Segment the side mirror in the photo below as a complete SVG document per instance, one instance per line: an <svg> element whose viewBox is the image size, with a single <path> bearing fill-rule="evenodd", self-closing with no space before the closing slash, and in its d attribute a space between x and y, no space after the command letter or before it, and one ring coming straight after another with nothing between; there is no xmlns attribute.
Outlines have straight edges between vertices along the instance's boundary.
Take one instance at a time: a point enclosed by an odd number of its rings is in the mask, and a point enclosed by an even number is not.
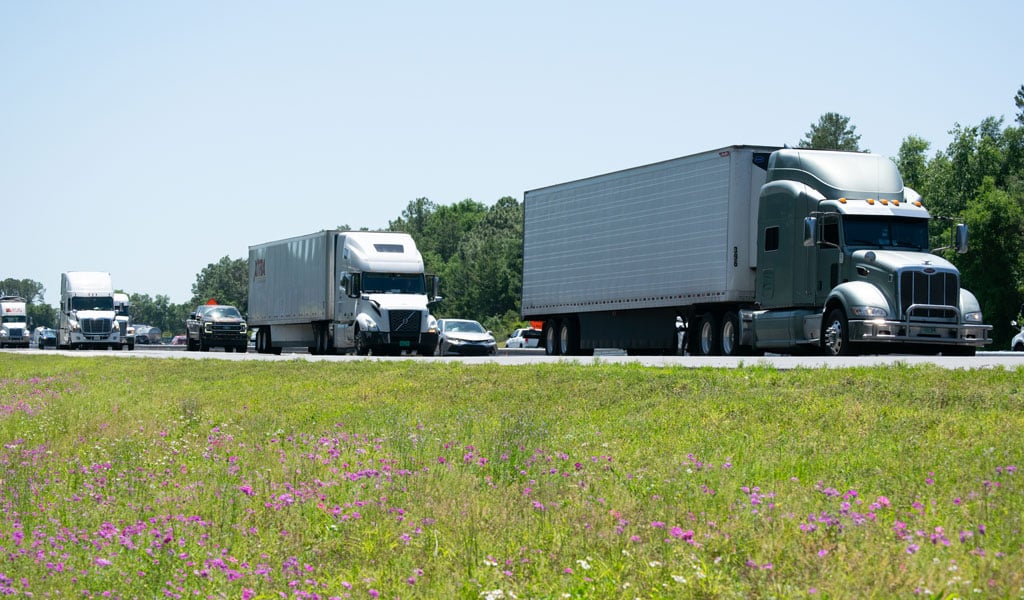
<svg viewBox="0 0 1024 600"><path fill-rule="evenodd" d="M962 223L956 225L954 233L954 248L957 254L965 254L968 250L968 230L967 225Z"/></svg>
<svg viewBox="0 0 1024 600"><path fill-rule="evenodd" d="M350 288L348 294L350 298L359 298L361 295L361 275L357 273L352 274L350 282Z"/></svg>
<svg viewBox="0 0 1024 600"><path fill-rule="evenodd" d="M817 219L814 217L804 217L803 236L803 246L807 247L811 247L815 246L817 238Z"/></svg>

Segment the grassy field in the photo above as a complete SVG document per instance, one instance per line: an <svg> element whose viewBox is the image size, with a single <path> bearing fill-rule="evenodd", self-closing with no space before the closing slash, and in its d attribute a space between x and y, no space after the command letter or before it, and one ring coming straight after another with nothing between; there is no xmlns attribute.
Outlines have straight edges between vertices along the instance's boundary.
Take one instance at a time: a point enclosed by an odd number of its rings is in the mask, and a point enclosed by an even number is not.
<svg viewBox="0 0 1024 600"><path fill-rule="evenodd" d="M512 367L412 361L326 363L119 359L6 354L0 357L0 593L47 598L749 598L1024 597L1024 488L1018 468L1024 461L1024 370L955 371L918 367L778 371L760 366L729 370L662 368L587 363Z"/></svg>

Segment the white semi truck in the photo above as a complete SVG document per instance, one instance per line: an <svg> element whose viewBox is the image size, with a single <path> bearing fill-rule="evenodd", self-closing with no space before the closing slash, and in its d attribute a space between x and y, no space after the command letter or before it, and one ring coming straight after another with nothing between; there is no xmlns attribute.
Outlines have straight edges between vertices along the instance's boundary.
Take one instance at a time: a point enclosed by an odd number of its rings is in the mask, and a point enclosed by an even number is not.
<svg viewBox="0 0 1024 600"><path fill-rule="evenodd" d="M27 313L27 304L25 298L14 296L0 297L0 348L7 347L28 347L30 343L30 331Z"/></svg>
<svg viewBox="0 0 1024 600"><path fill-rule="evenodd" d="M114 307L121 337L122 348L133 350L136 342L136 336L135 329L131 321L130 306L130 299L128 294L118 292L114 294Z"/></svg>
<svg viewBox="0 0 1024 600"><path fill-rule="evenodd" d="M70 271L61 274L61 293L60 306L58 310L57 347L61 349L103 348L121 349L120 327L114 307L114 291L110 274L105 272Z"/></svg>
<svg viewBox="0 0 1024 600"><path fill-rule="evenodd" d="M904 185L895 163L875 154L738 145L525 192L522 318L542 322L547 354L576 355L607 347L638 353L675 352L677 318L686 324L689 352L701 355L819 352L835 355L884 352L970 354L991 341L976 297L960 286L960 274L953 264L929 250L929 214L920 195ZM957 225L952 246L959 252L966 251L967 227Z"/></svg>
<svg viewBox="0 0 1024 600"><path fill-rule="evenodd" d="M255 343L257 352L278 354L285 347L306 347L313 355L353 351L357 354L399 354L403 352L434 353L438 338L436 322L428 306L437 299L438 278L424 275L424 263L412 237L405 233L329 230L249 247L248 324L257 330Z"/></svg>

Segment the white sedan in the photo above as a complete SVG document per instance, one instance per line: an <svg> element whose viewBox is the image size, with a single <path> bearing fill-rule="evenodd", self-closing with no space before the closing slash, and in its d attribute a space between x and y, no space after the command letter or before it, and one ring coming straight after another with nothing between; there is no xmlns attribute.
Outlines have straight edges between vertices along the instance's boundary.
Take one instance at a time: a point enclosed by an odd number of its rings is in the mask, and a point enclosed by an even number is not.
<svg viewBox="0 0 1024 600"><path fill-rule="evenodd" d="M523 328L515 330L505 343L505 348L535 348L539 347L542 334L541 330L530 328Z"/></svg>
<svg viewBox="0 0 1024 600"><path fill-rule="evenodd" d="M438 319L438 345L436 354L442 356L450 354L469 355L496 355L496 342L491 332L486 330L478 321L463 319Z"/></svg>

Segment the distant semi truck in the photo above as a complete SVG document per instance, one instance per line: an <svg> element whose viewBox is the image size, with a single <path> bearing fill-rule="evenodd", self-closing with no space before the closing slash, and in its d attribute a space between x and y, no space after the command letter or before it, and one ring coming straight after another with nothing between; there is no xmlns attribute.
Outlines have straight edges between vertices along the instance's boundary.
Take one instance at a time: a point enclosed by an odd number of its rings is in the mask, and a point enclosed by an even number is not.
<svg viewBox="0 0 1024 600"><path fill-rule="evenodd" d="M122 347L133 351L136 341L136 331L131 321L130 306L130 300L128 295L124 293L114 293L114 308L121 338Z"/></svg>
<svg viewBox="0 0 1024 600"><path fill-rule="evenodd" d="M306 347L313 355L352 351L359 355L405 353L434 354L438 339L436 322L427 305L437 300L438 278L425 276L423 260L412 237L404 233L329 230L249 247L249 267L248 324L257 330L255 344L258 353L280 353L283 347Z"/></svg>
<svg viewBox="0 0 1024 600"><path fill-rule="evenodd" d="M70 271L61 274L61 292L60 305L57 316L57 347L63 349L94 348L121 349L120 325L117 320L114 305L114 291L110 274L102 272Z"/></svg>
<svg viewBox="0 0 1024 600"><path fill-rule="evenodd" d="M31 335L27 313L27 304L25 298L14 296L0 297L0 348L7 347L29 347Z"/></svg>
<svg viewBox="0 0 1024 600"><path fill-rule="evenodd" d="M960 274L953 264L929 250L929 213L919 195L904 185L895 163L875 154L750 146L730 147L525 192L524 222L522 318L542 322L547 354L577 355L608 346L638 353L675 352L677 346L676 317L685 323L689 352L700 355L812 352L840 355L882 352L970 354L991 341L976 296L960 287ZM952 246L959 252L967 251L967 227L955 226Z"/></svg>

